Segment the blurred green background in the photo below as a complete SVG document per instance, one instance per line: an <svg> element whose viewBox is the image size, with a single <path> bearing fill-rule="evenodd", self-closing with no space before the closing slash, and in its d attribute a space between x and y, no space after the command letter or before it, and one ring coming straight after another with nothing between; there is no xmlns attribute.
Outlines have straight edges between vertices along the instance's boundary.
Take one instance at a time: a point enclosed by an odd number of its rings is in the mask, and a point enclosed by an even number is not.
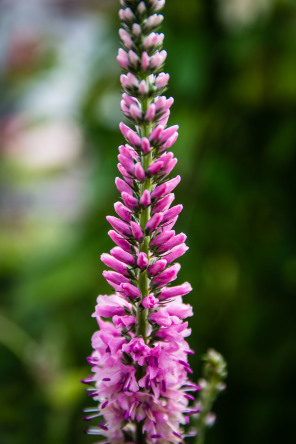
<svg viewBox="0 0 296 444"><path fill-rule="evenodd" d="M229 365L228 388L215 407L218 422L208 435L207 444L294 443L295 355L295 303L296 275L295 226L296 80L296 1L289 0L167 0L163 30L168 54L166 70L171 76L169 94L175 97L170 123L180 125L180 135L174 150L179 160L175 172L183 177L175 198L185 206L176 229L187 233L190 249L181 261L182 269L178 282L189 281L195 290L187 299L194 307L193 332L189 342L197 352L191 360L197 380L200 370L200 355L213 346L224 355ZM88 443L93 441L83 434L82 408L91 404L78 380L90 374L85 359L91 352L90 339L97 325L91 317L98 293L112 293L101 276L103 268L98 256L112 247L105 216L113 213L113 203L118 198L115 186L117 146L123 141L117 127L120 119L120 71L115 59L118 45L118 0L0 0L0 126L1 146L0 180L1 194L0 255L1 273L0 353L0 444L55 443Z"/></svg>

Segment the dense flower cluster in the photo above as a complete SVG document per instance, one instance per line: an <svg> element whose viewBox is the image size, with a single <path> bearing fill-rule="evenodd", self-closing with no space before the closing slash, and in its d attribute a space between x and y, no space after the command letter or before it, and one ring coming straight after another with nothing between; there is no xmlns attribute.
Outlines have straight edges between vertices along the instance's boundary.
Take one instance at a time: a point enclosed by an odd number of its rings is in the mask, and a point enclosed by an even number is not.
<svg viewBox="0 0 296 444"><path fill-rule="evenodd" d="M175 261L187 251L185 234L178 234L172 229L182 209L182 205L171 206L175 197L172 192L180 181L180 177L168 178L177 161L170 149L178 137L178 125L166 127L173 99L163 96L170 75L160 72L167 54L162 47L164 35L156 32L164 17L157 12L164 6L165 0L121 0L122 9L118 12L122 23L119 33L123 46L119 51L117 59L125 73L120 76L123 92L121 106L129 126L121 122L120 129L127 143L119 147L118 168L122 177L115 180L116 186L121 195L121 201L115 203L114 208L118 217L108 215L107 219L113 229L108 233L116 245L109 253L101 256L103 263L111 269L102 274L115 291L113 295L99 295L94 315L100 328L92 337L93 354L88 358L93 374L84 382L96 385L89 392L99 406L86 410L92 413L85 419L100 417L98 426L89 429L90 433L105 436L105 443L146 443L150 444L183 443L184 431L182 425L189 423L189 415L197 411L187 405L194 397L189 393L199 388L187 378L192 372L188 363L188 354L192 353L185 339L191 333L185 318L193 315L191 306L183 303L182 297L192 291L189 283L171 286L181 267Z"/></svg>

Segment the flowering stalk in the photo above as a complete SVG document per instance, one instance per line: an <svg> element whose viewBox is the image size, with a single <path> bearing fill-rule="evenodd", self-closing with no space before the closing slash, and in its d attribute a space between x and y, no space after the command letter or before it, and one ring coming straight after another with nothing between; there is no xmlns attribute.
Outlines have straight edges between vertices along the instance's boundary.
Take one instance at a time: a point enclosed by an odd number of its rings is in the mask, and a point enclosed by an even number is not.
<svg viewBox="0 0 296 444"><path fill-rule="evenodd" d="M183 205L170 206L176 197L172 192L180 181L180 177L167 178L178 161L170 150L178 136L178 125L166 127L174 99L163 96L170 75L160 72L167 54L162 47L164 35L156 32L164 17L158 13L165 4L165 0L121 0L120 17L123 27L118 31L124 48L119 50L117 59L124 72L120 79L123 90L121 107L129 126L121 122L120 129L127 142L119 147L118 168L122 177L114 180L122 199L113 206L118 217L106 216L112 228L108 233L116 245L109 253L101 256L103 263L113 271L104 271L103 276L116 292L112 295L99 295L94 315L100 328L92 337L93 354L88 358L93 374L83 382L96 384L89 392L99 406L86 410L92 413L84 419L100 418L96 426L89 429L89 433L105 437L105 443L146 443L150 444L183 443L185 435L183 426L189 423L189 415L198 411L187 405L194 397L188 393L199 389L187 378L192 371L188 362L188 355L192 353L185 339L191 332L185 319L192 314L192 307L182 302L182 297L193 290L187 281L181 285L171 286L181 267L175 261L189 249L185 244L186 236L182 233L177 235L173 229Z"/></svg>
<svg viewBox="0 0 296 444"><path fill-rule="evenodd" d="M206 429L214 425L216 419L216 415L212 411L213 404L219 395L226 387L225 380L227 377L227 365L223 356L214 349L209 349L206 354L202 358L204 362L202 373L202 377L198 382L201 389L199 396L199 400L196 405L201 409L201 413L197 417L196 424L198 433L195 444L204 444L205 441Z"/></svg>

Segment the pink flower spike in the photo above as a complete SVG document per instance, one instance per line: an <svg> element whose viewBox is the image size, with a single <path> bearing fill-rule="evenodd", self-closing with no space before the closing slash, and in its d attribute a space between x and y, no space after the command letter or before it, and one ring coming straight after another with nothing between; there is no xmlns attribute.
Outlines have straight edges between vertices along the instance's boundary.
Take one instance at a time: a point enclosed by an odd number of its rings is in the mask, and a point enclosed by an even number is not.
<svg viewBox="0 0 296 444"><path fill-rule="evenodd" d="M131 220L130 224L132 232L132 233L134 237L138 242L142 242L144 238L144 234L141 227L136 223L132 221Z"/></svg>
<svg viewBox="0 0 296 444"><path fill-rule="evenodd" d="M141 162L137 162L134 168L134 174L137 179L141 182L143 182L145 180L146 176L144 168L142 166Z"/></svg>
<svg viewBox="0 0 296 444"><path fill-rule="evenodd" d="M143 71L146 71L149 66L150 59L146 51L145 50L142 54L141 61L141 66Z"/></svg>
<svg viewBox="0 0 296 444"><path fill-rule="evenodd" d="M121 220L113 216L107 216L106 218L107 220L114 229L120 234L122 234L126 236L129 236L131 232L129 225Z"/></svg>
<svg viewBox="0 0 296 444"><path fill-rule="evenodd" d="M125 295L134 299L139 298L141 295L141 293L139 289L133 285L129 283L124 283L119 286Z"/></svg>
<svg viewBox="0 0 296 444"><path fill-rule="evenodd" d="M145 232L148 234L152 233L158 226L161 222L163 218L163 214L161 213L155 213L150 219L147 223L145 227Z"/></svg>
<svg viewBox="0 0 296 444"><path fill-rule="evenodd" d="M141 252L138 257L137 262L138 267L142 269L146 269L149 263L149 261L146 253L142 252Z"/></svg>
<svg viewBox="0 0 296 444"><path fill-rule="evenodd" d="M129 265L135 265L136 261L133 255L123 250L123 249L119 247L115 247L111 249L110 254L117 259L117 260Z"/></svg>
<svg viewBox="0 0 296 444"><path fill-rule="evenodd" d="M130 222L131 218L131 213L129 209L124 206L121 202L117 202L114 204L114 208L118 216L127 222Z"/></svg>
<svg viewBox="0 0 296 444"><path fill-rule="evenodd" d="M153 308L154 307L158 304L159 300L160 299L155 298L153 294L151 294L146 297L142 299L141 303L144 308L149 309Z"/></svg>
<svg viewBox="0 0 296 444"><path fill-rule="evenodd" d="M166 299L174 297L183 296L191 292L193 290L192 289L191 285L187 282L186 282L181 285L172 287L163 287L159 296L160 299Z"/></svg>
<svg viewBox="0 0 296 444"><path fill-rule="evenodd" d="M152 198L156 198L157 199L169 193L180 183L181 178L178 174L178 176L158 186L152 191L151 196Z"/></svg>
<svg viewBox="0 0 296 444"><path fill-rule="evenodd" d="M147 271L149 276L154 276L164 270L167 264L167 261L164 259L160 259L162 260L159 260L150 266Z"/></svg>
<svg viewBox="0 0 296 444"><path fill-rule="evenodd" d="M163 88L168 85L167 84L169 80L169 74L163 73L161 73L157 76L156 81L156 87L159 89Z"/></svg>
<svg viewBox="0 0 296 444"><path fill-rule="evenodd" d="M129 209L133 210L137 210L139 207L138 201L136 198L125 192L122 192L121 194L122 200L123 198L124 203Z"/></svg>
<svg viewBox="0 0 296 444"><path fill-rule="evenodd" d="M151 151L151 148L149 140L145 137L143 137L141 143L141 149L143 152L145 154Z"/></svg>
<svg viewBox="0 0 296 444"><path fill-rule="evenodd" d="M118 52L118 54L116 58L121 67L125 70L129 69L128 68L129 60L127 53L124 50L120 48Z"/></svg>
<svg viewBox="0 0 296 444"><path fill-rule="evenodd" d="M140 199L140 203L143 208L144 208L148 207L151 203L151 199L150 194L148 190L144 190L144 191Z"/></svg>
<svg viewBox="0 0 296 444"><path fill-rule="evenodd" d="M164 212L162 223L164 223L168 222L174 218L179 215L183 208L184 207L180 204L178 205L177 205Z"/></svg>
<svg viewBox="0 0 296 444"><path fill-rule="evenodd" d="M108 234L115 244L117 245L125 251L128 252L132 252L131 247L128 241L127 240L122 238L116 231L110 230L108 233Z"/></svg>
<svg viewBox="0 0 296 444"><path fill-rule="evenodd" d="M122 274L126 276L129 276L127 265L121 262L109 254L103 253L101 256L101 261L107 266L113 269L117 272Z"/></svg>
<svg viewBox="0 0 296 444"><path fill-rule="evenodd" d="M170 253L164 256L167 261L168 264L174 261L185 253L189 248L190 247L186 246L184 243L180 245L173 248L170 252Z"/></svg>

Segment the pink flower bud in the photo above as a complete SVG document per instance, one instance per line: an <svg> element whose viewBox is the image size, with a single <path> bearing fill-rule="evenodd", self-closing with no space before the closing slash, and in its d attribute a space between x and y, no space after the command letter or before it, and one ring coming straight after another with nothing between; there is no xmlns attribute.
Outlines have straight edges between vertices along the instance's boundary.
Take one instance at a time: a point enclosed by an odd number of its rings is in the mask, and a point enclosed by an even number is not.
<svg viewBox="0 0 296 444"><path fill-rule="evenodd" d="M151 203L151 199L150 194L148 190L144 190L144 191L140 199L140 203L143 208L144 208L148 207Z"/></svg>
<svg viewBox="0 0 296 444"><path fill-rule="evenodd" d="M178 137L178 132L176 132L163 144L162 148L164 149L171 148L172 146L176 141Z"/></svg>
<svg viewBox="0 0 296 444"><path fill-rule="evenodd" d="M168 222L172 219L179 215L183 208L183 206L179 204L180 205L177 205L164 212L162 223L164 223Z"/></svg>
<svg viewBox="0 0 296 444"><path fill-rule="evenodd" d="M136 261L133 255L123 250L122 248L118 247L113 247L110 252L113 257L117 259L117 260L129 265L135 265Z"/></svg>
<svg viewBox="0 0 296 444"><path fill-rule="evenodd" d="M131 145L138 146L138 147L141 146L141 140L137 133L132 130L129 130L127 134L127 138L131 144Z"/></svg>
<svg viewBox="0 0 296 444"><path fill-rule="evenodd" d="M151 148L149 140L145 137L143 137L141 143L141 149L143 152L145 154L151 151Z"/></svg>
<svg viewBox="0 0 296 444"><path fill-rule="evenodd" d="M167 52L164 50L160 51L162 52L157 52L153 54L150 58L150 64L151 68L159 69L161 66L164 62L167 56Z"/></svg>
<svg viewBox="0 0 296 444"><path fill-rule="evenodd" d="M126 296L133 298L133 299L138 298L141 296L141 293L139 289L133 285L129 283L124 283L120 285L121 289Z"/></svg>
<svg viewBox="0 0 296 444"><path fill-rule="evenodd" d="M127 252L132 252L131 247L128 241L120 236L119 235L116 231L110 230L108 233L108 234L113 241L114 243Z"/></svg>
<svg viewBox="0 0 296 444"><path fill-rule="evenodd" d="M101 256L101 261L107 266L113 269L117 272L127 276L129 276L129 274L127 270L127 265L121 262L109 254L103 253Z"/></svg>
<svg viewBox="0 0 296 444"><path fill-rule="evenodd" d="M122 192L121 194L122 200L123 198L124 203L129 209L134 210L138 209L139 207L138 201L136 198L125 192Z"/></svg>
<svg viewBox="0 0 296 444"><path fill-rule="evenodd" d="M109 283L113 283L119 286L123 283L129 283L129 281L126 277L119 273L111 271L103 271L103 276Z"/></svg>
<svg viewBox="0 0 296 444"><path fill-rule="evenodd" d="M157 284L160 285L165 285L170 282L171 282L177 278L177 275L181 267L179 263L178 265L177 263L175 264L169 268L165 269L165 270L155 277L154 277L152 281L153 285Z"/></svg>
<svg viewBox="0 0 296 444"><path fill-rule="evenodd" d="M169 74L163 73L161 73L157 76L156 81L156 87L159 89L163 88L168 85L167 84L169 80Z"/></svg>
<svg viewBox="0 0 296 444"><path fill-rule="evenodd" d="M152 191L151 196L152 198L156 198L157 199L169 193L180 183L181 178L178 174L178 176L158 186Z"/></svg>
<svg viewBox="0 0 296 444"><path fill-rule="evenodd" d="M113 216L107 216L106 218L107 220L110 224L119 234L124 234L122 235L128 236L132 233L131 232L129 225L121 220Z"/></svg>
<svg viewBox="0 0 296 444"><path fill-rule="evenodd" d="M153 294L151 294L146 297L142 299L141 303L144 308L149 309L153 308L154 307L158 304L159 300L160 299L155 298Z"/></svg>
<svg viewBox="0 0 296 444"><path fill-rule="evenodd" d="M151 104L150 104L145 114L145 119L149 121L150 122L152 122L155 117L156 110L155 108L155 104L153 103Z"/></svg>
<svg viewBox="0 0 296 444"><path fill-rule="evenodd" d="M134 67L138 67L137 66L139 62L139 58L137 54L132 50L129 50L128 53L128 59L131 65L133 65Z"/></svg>
<svg viewBox="0 0 296 444"><path fill-rule="evenodd" d="M123 69L127 70L128 68L129 63L129 59L127 54L121 47L118 52L117 58L116 56L118 62Z"/></svg>
<svg viewBox="0 0 296 444"><path fill-rule="evenodd" d="M116 176L115 183L115 184L117 188L120 193L125 192L131 195L133 195L133 191L131 187L124 181L121 178L117 177Z"/></svg>
<svg viewBox="0 0 296 444"><path fill-rule="evenodd" d="M155 246L158 247L163 244L170 240L175 234L175 231L173 230L171 231L165 231L162 233L154 237L150 243L151 246Z"/></svg>
<svg viewBox="0 0 296 444"><path fill-rule="evenodd" d="M139 91L142 96L145 96L148 92L148 87L145 81L146 80L142 80L139 85Z"/></svg>
<svg viewBox="0 0 296 444"><path fill-rule="evenodd" d="M128 173L133 174L134 168L134 161L129 158L121 154L119 154L118 157L118 159L120 163L125 169Z"/></svg>
<svg viewBox="0 0 296 444"><path fill-rule="evenodd" d="M170 193L163 198L157 201L153 208L153 213L158 212L164 211L168 209L175 198L175 195L172 193Z"/></svg>
<svg viewBox="0 0 296 444"><path fill-rule="evenodd" d="M138 257L137 262L138 267L142 269L143 269L147 268L149 261L146 253L142 252L141 252Z"/></svg>
<svg viewBox="0 0 296 444"><path fill-rule="evenodd" d="M132 221L131 220L131 224L130 222L132 233L134 237L138 242L142 242L144 238L144 234L141 227L136 223Z"/></svg>
<svg viewBox="0 0 296 444"><path fill-rule="evenodd" d="M142 54L141 61L141 66L143 71L146 71L148 68L149 67L150 59L146 51L145 50Z"/></svg>
<svg viewBox="0 0 296 444"><path fill-rule="evenodd" d="M153 162L147 169L148 176L150 176L150 177L157 173L159 171L160 171L163 166L163 161L161 160L157 160Z"/></svg>
<svg viewBox="0 0 296 444"><path fill-rule="evenodd" d="M140 35L142 30L141 31L141 27L138 23L134 23L132 27L132 31L135 36L138 37Z"/></svg>
<svg viewBox="0 0 296 444"><path fill-rule="evenodd" d="M121 202L117 202L114 204L114 208L119 217L123 219L124 221L129 222L130 222L131 218L131 213L129 209L124 206Z"/></svg>
<svg viewBox="0 0 296 444"><path fill-rule="evenodd" d="M159 0L155 2L155 7L154 9L156 12L162 9L163 8L165 4L165 0Z"/></svg>
<svg viewBox="0 0 296 444"><path fill-rule="evenodd" d="M164 169L163 168L162 174L166 176L173 170L178 161L176 158L175 158L171 160Z"/></svg>
<svg viewBox="0 0 296 444"><path fill-rule="evenodd" d="M164 17L160 14L159 15L155 14L151 15L153 16L148 17L147 21L145 25L146 30L147 29L154 28L160 25L163 20Z"/></svg>
<svg viewBox="0 0 296 444"><path fill-rule="evenodd" d="M133 45L133 42L128 32L122 28L120 28L119 31L119 35L124 45L127 49L131 49Z"/></svg>
<svg viewBox="0 0 296 444"><path fill-rule="evenodd" d="M132 118L136 121L141 120L142 116L142 113L138 106L134 105L131 105L129 111L130 109L130 114Z"/></svg>
<svg viewBox="0 0 296 444"><path fill-rule="evenodd" d="M171 252L164 256L168 264L174 261L185 253L189 248L188 245L187 247L184 243L180 245L175 247L171 250Z"/></svg>
<svg viewBox="0 0 296 444"><path fill-rule="evenodd" d="M162 260L159 260L150 266L147 271L150 276L153 276L159 273L164 270L167 264L167 261L164 259L160 259Z"/></svg>
<svg viewBox="0 0 296 444"><path fill-rule="evenodd" d="M141 1L138 6L137 9L140 15L143 15L145 13L146 9L145 3L142 1Z"/></svg>
<svg viewBox="0 0 296 444"><path fill-rule="evenodd" d="M164 252L170 250L178 245L179 245L185 242L187 237L184 233L181 233L176 236L172 237L172 238L162 245L158 247L158 251L160 252Z"/></svg>
<svg viewBox="0 0 296 444"><path fill-rule="evenodd" d="M137 179L141 182L145 180L146 176L145 171L143 168L141 163L139 162L135 165L134 170L134 174Z"/></svg>
<svg viewBox="0 0 296 444"><path fill-rule="evenodd" d="M164 129L165 128L161 125L159 125L155 127L151 133L149 138L150 142L155 143L159 140Z"/></svg>
<svg viewBox="0 0 296 444"><path fill-rule="evenodd" d="M162 288L159 298L163 299L167 299L173 297L183 296L191 292L193 290L192 289L191 285L187 282L186 282L181 285L172 287L166 287Z"/></svg>
<svg viewBox="0 0 296 444"><path fill-rule="evenodd" d="M123 137L127 138L127 134L130 129L129 127L122 122L120 122L119 127L121 132L123 136Z"/></svg>
<svg viewBox="0 0 296 444"><path fill-rule="evenodd" d="M177 132L179 128L179 125L174 125L164 130L163 131L161 135L160 142L163 143L167 141L171 136L175 134L176 130Z"/></svg>
<svg viewBox="0 0 296 444"><path fill-rule="evenodd" d="M155 213L150 219L147 223L145 227L145 232L148 234L152 233L158 226L161 222L163 218L163 214L161 213Z"/></svg>

